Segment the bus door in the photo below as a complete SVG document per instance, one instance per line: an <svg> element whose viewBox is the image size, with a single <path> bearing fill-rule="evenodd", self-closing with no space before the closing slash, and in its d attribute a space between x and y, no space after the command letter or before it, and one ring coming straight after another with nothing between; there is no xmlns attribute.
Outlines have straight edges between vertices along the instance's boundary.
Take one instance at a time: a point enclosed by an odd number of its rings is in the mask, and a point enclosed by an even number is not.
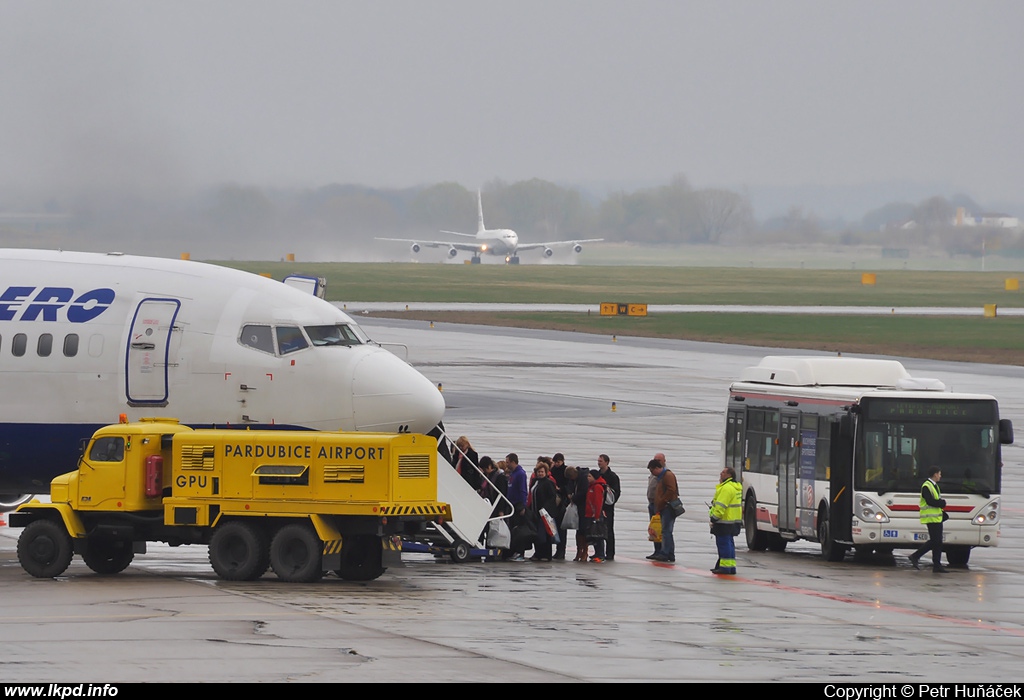
<svg viewBox="0 0 1024 700"><path fill-rule="evenodd" d="M168 402L168 363L172 333L180 302L176 299L157 299L152 298L142 300L137 307L129 333L126 355L125 391L128 404L132 406L166 406Z"/></svg>
<svg viewBox="0 0 1024 700"><path fill-rule="evenodd" d="M733 468L736 473L738 481L742 482L742 476L745 465L745 457L744 450L746 443L744 439L744 409L734 409L728 411L727 417L725 455L725 466Z"/></svg>
<svg viewBox="0 0 1024 700"><path fill-rule="evenodd" d="M778 528L780 532L794 533L797 528L797 510L799 506L799 495L798 491L800 462L799 431L800 415L783 413L780 418L778 453Z"/></svg>
<svg viewBox="0 0 1024 700"><path fill-rule="evenodd" d="M816 492L816 475L819 458L819 418L816 414L806 413L802 415L799 439L799 478L798 533L801 537L814 539L817 535L816 524L817 502L822 495ZM826 448L828 444L827 436L821 440L821 447Z"/></svg>

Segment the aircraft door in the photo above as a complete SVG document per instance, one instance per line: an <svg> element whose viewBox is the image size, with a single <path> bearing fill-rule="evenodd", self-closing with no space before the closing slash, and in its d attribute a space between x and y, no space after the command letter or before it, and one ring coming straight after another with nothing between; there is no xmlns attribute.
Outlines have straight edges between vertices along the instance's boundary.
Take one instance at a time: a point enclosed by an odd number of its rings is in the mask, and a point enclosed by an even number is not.
<svg viewBox="0 0 1024 700"><path fill-rule="evenodd" d="M168 379L170 345L175 320L181 304L178 299L144 299L138 305L129 331L126 358L126 373L125 386L127 403L131 406L166 406L168 402Z"/></svg>
<svg viewBox="0 0 1024 700"><path fill-rule="evenodd" d="M799 431L799 415L788 415L782 414L780 423L778 459L779 463L778 476L779 480L778 491L779 502L778 509L778 526L780 531L794 532L796 528L796 513L798 505Z"/></svg>

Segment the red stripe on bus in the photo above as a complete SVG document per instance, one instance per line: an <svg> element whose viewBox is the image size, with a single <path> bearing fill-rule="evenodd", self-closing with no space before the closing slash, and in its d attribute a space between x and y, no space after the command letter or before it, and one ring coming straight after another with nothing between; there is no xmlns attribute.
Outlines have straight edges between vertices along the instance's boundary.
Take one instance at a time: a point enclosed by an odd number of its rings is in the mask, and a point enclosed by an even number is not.
<svg viewBox="0 0 1024 700"><path fill-rule="evenodd" d="M968 513L974 510L974 506L957 506L947 505L945 508L945 512ZM913 511L919 511L919 505L894 505L889 507L892 511L908 512Z"/></svg>

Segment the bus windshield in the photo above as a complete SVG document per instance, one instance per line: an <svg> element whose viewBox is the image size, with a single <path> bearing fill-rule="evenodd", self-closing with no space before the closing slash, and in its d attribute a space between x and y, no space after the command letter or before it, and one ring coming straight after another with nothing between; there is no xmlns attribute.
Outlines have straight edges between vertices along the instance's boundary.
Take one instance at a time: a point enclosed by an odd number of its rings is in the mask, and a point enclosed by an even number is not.
<svg viewBox="0 0 1024 700"><path fill-rule="evenodd" d="M868 491L887 492L918 492L931 466L942 469L941 489L943 493L970 494L990 494L1000 492L999 444L995 405L991 402L975 401L900 401L892 399L877 399L863 404L863 427L855 467L855 488Z"/></svg>

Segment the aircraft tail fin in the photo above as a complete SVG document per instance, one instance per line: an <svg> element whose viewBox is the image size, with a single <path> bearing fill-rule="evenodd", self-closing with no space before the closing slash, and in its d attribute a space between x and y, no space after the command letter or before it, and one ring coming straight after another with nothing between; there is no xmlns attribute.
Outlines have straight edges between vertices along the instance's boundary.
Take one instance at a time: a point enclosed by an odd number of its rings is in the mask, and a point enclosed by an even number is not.
<svg viewBox="0 0 1024 700"><path fill-rule="evenodd" d="M482 196L481 191L482 190L478 189L478 233L484 233L485 229L482 208Z"/></svg>

